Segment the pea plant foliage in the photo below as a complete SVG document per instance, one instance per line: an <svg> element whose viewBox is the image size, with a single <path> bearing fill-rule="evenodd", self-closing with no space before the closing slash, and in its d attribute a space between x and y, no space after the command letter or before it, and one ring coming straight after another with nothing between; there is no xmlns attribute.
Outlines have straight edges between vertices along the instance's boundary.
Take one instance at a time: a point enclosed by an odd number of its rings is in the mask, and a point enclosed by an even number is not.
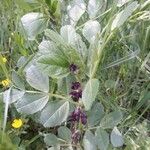
<svg viewBox="0 0 150 150"><path fill-rule="evenodd" d="M105 0L74 0L66 2L64 0L56 2L61 6L59 11L66 12L61 14L61 20L58 26L53 22L50 16L44 12L30 12L21 17L19 25L22 36L32 45L36 46L36 51L29 56L29 58L23 59L23 57L19 58L18 63L18 68L12 72L11 79L11 84L9 88L3 92L3 101L5 105L5 119L9 108L14 107L20 116L31 119L35 124L39 124L43 130L39 132L48 150L58 150L62 149L67 150L79 149L92 150L107 150L115 148L120 148L125 144L124 139L124 131L121 126L125 113L121 107L117 104L108 109L101 97L101 81L99 77L99 73L106 49L111 48L111 43L116 36L123 34L124 28L130 28L137 20L133 21L134 17L138 11L142 11L143 7L138 1L120 0L112 3ZM4 129L7 122L7 118L4 124Z"/></svg>

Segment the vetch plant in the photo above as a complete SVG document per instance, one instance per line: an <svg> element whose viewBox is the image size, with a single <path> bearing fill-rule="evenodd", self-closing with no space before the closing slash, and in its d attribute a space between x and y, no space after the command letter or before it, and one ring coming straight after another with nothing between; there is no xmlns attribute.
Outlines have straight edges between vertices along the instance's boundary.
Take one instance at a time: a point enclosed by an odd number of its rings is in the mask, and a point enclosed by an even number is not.
<svg viewBox="0 0 150 150"><path fill-rule="evenodd" d="M111 99L104 101L102 89L102 80L98 73L102 70L104 58L107 49L111 49L114 38L120 38L124 30L132 29L134 18L137 14L140 18L138 11L142 11L141 5L136 1L122 1L123 3L119 0L117 5L112 4L106 0L91 0L87 1L81 0L74 0L64 7L63 1L57 1L57 5L52 0L50 3L46 2L49 8L55 8L54 6L63 6L67 13L61 15L62 21L67 18L67 21L59 26L54 27L55 21L51 15L51 12L46 9L42 12L30 12L21 17L19 25L22 35L29 42L31 46L36 47L34 52L29 59L24 59L20 64L21 58L18 62L19 64L17 69L11 73L11 81L7 79L0 82L7 88L3 93L3 101L5 105L3 132L5 132L7 121L8 109L12 108L16 110L16 114L32 120L34 123L39 125L38 136L43 138L44 142L44 146L43 148L60 150L61 149L67 149L71 150L75 149L96 150L98 149L105 150L122 147L125 143L124 136L124 131L122 125L122 121L127 112L125 112L121 103L120 106L114 96L116 85L113 92L109 95L112 95L112 102ZM21 128L24 123L23 123L21 119L15 119L12 124L12 128ZM106 96L108 94L110 87L105 92ZM2 61L6 64L6 59ZM119 81L121 77L118 77L118 83ZM110 109L106 109L108 105ZM59 7L55 11L57 12Z"/></svg>

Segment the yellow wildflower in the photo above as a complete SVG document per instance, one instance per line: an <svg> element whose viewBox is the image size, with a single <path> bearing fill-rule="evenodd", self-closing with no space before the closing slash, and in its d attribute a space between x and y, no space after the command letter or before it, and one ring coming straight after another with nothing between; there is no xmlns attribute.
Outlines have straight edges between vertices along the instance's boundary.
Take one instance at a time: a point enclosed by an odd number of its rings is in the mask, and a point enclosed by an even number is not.
<svg viewBox="0 0 150 150"><path fill-rule="evenodd" d="M7 60L4 56L2 59L3 63L6 63L7 61Z"/></svg>
<svg viewBox="0 0 150 150"><path fill-rule="evenodd" d="M10 84L12 82L8 79L4 79L6 80L2 80L1 85L2 83L3 87L8 87Z"/></svg>
<svg viewBox="0 0 150 150"><path fill-rule="evenodd" d="M20 119L14 119L11 125L12 125L13 128L19 128L23 125L23 121Z"/></svg>

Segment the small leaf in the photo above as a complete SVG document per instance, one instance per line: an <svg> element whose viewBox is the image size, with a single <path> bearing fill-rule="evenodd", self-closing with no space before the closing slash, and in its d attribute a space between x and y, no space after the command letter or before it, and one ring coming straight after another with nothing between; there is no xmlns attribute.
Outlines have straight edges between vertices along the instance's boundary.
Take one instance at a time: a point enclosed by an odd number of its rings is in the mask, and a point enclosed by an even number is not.
<svg viewBox="0 0 150 150"><path fill-rule="evenodd" d="M87 83L83 91L82 98L82 100L86 110L90 110L91 107L93 103L94 102L98 92L99 86L99 81L96 79L90 79Z"/></svg>
<svg viewBox="0 0 150 150"><path fill-rule="evenodd" d="M96 103L98 102L94 103L91 109L88 113L89 114L88 117L88 124L89 126L93 126L98 125L102 118L103 118L104 114L104 108L101 103Z"/></svg>
<svg viewBox="0 0 150 150"><path fill-rule="evenodd" d="M109 135L106 131L101 128L97 128L96 132L95 133L96 138L98 147L100 150L107 150L108 149L109 141Z"/></svg>
<svg viewBox="0 0 150 150"><path fill-rule="evenodd" d="M119 123L122 119L123 116L121 111L115 111L110 113L105 115L103 119L102 119L100 123L101 127L106 128L114 128L118 123L119 125Z"/></svg>
<svg viewBox="0 0 150 150"><path fill-rule="evenodd" d="M102 8L104 8L104 5L105 1L103 0L89 0L88 7L88 13L90 18L92 18L97 17L95 16L99 13L97 12L101 12Z"/></svg>
<svg viewBox="0 0 150 150"><path fill-rule="evenodd" d="M70 44L73 44L75 39L76 39L76 32L74 27L70 25L64 25L66 26L62 26L60 32L61 35L66 42Z"/></svg>
<svg viewBox="0 0 150 150"><path fill-rule="evenodd" d="M80 18L84 13L86 10L86 6L83 0L74 0L71 5L68 6L68 13L72 24L76 24Z"/></svg>
<svg viewBox="0 0 150 150"><path fill-rule="evenodd" d="M6 90L3 94L3 102L6 103L8 96L10 98L9 103L10 104L15 102L21 98L22 98L25 92L23 91L21 91L17 89L12 89L12 88L8 90Z"/></svg>
<svg viewBox="0 0 150 150"><path fill-rule="evenodd" d="M44 142L45 142L47 146L56 146L59 142L57 138L54 134L49 133L49 134L44 135Z"/></svg>
<svg viewBox="0 0 150 150"><path fill-rule="evenodd" d="M115 30L113 29L118 28L124 24L126 20L130 17L133 12L138 6L138 2L136 1L133 2L126 7L126 8L116 15L115 19L113 21L111 28L111 30Z"/></svg>
<svg viewBox="0 0 150 150"><path fill-rule="evenodd" d="M25 93L23 97L17 102L15 106L16 106L17 111L22 113L29 114L33 114L43 109L47 103L49 99L49 96L43 93L38 93L32 92L34 93Z"/></svg>
<svg viewBox="0 0 150 150"><path fill-rule="evenodd" d="M72 138L71 140L71 133L72 135L71 131L66 127L64 126L60 127L58 129L58 136L62 139L63 139L68 142L71 142Z"/></svg>
<svg viewBox="0 0 150 150"><path fill-rule="evenodd" d="M24 83L20 76L14 71L12 73L12 80L15 85L20 89L24 90L25 88Z"/></svg>
<svg viewBox="0 0 150 150"><path fill-rule="evenodd" d="M84 150L97 150L96 145L96 141L95 137L90 130L87 130L85 133L83 140Z"/></svg>
<svg viewBox="0 0 150 150"><path fill-rule="evenodd" d="M26 71L26 79L29 84L34 88L41 91L45 92L49 92L49 80L48 76L44 74L40 71L39 70L37 67L32 65L32 66L29 67Z"/></svg>
<svg viewBox="0 0 150 150"><path fill-rule="evenodd" d="M94 21L90 20L87 22L86 22L82 31L83 35L90 43L95 41L97 35L100 33L101 27L98 21Z"/></svg>
<svg viewBox="0 0 150 150"><path fill-rule="evenodd" d="M25 32L25 36L26 34L29 40L34 40L36 35L42 32L47 26L47 20L42 13L32 12L30 13L29 13L25 15L21 18L21 22L24 30Z"/></svg>
<svg viewBox="0 0 150 150"><path fill-rule="evenodd" d="M65 25L67 26L63 26L60 31L61 36L62 36L65 41L72 46L77 50L78 50L78 51L83 58L86 58L87 56L87 49L85 44L82 40L82 37L78 34L77 34L75 29L74 27L70 25Z"/></svg>
<svg viewBox="0 0 150 150"><path fill-rule="evenodd" d="M116 128L118 127L114 127L114 128L111 133L111 142L114 147L119 147L123 146L124 142L122 135L118 129Z"/></svg>
<svg viewBox="0 0 150 150"><path fill-rule="evenodd" d="M49 76L53 78L58 78L56 79L62 78L68 76L69 72L69 69L68 68L64 68L59 66L50 65L39 63L37 65L39 69L43 71L43 73L48 75Z"/></svg>
<svg viewBox="0 0 150 150"><path fill-rule="evenodd" d="M65 101L67 102L60 101L62 102L49 102L43 111L41 112L39 120L44 126L45 127L53 127L59 125L65 121L66 121L67 118L69 113L69 102Z"/></svg>

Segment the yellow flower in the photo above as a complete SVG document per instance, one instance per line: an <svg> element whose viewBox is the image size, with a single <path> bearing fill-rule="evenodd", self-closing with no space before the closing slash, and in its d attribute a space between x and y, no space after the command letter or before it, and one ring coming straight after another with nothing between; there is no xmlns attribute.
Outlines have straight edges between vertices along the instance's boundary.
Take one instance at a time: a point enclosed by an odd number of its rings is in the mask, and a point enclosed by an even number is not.
<svg viewBox="0 0 150 150"><path fill-rule="evenodd" d="M10 84L12 82L8 79L4 79L6 80L2 80L1 85L2 83L3 87L8 87Z"/></svg>
<svg viewBox="0 0 150 150"><path fill-rule="evenodd" d="M12 125L13 128L19 128L23 125L23 121L20 119L14 119L11 125Z"/></svg>
<svg viewBox="0 0 150 150"><path fill-rule="evenodd" d="M7 61L7 60L4 56L2 59L3 63L6 63Z"/></svg>

